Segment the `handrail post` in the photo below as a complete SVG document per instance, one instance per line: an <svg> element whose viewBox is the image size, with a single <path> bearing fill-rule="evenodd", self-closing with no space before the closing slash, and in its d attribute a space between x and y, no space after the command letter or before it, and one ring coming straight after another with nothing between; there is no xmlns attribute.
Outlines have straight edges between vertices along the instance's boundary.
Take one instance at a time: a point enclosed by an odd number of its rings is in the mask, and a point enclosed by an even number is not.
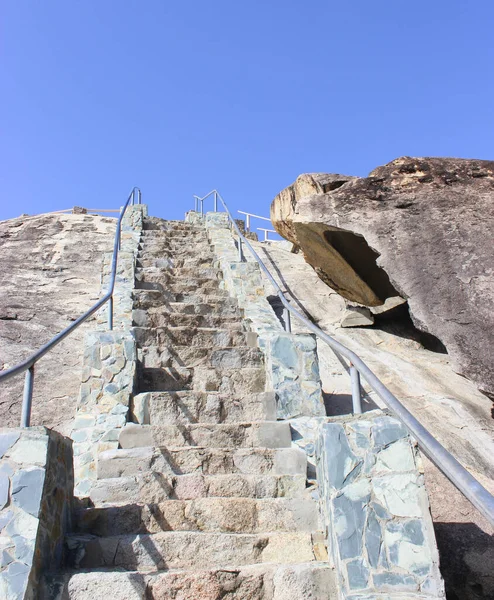
<svg viewBox="0 0 494 600"><path fill-rule="evenodd" d="M113 330L113 294L109 297L108 304L108 328L110 331Z"/></svg>
<svg viewBox="0 0 494 600"><path fill-rule="evenodd" d="M217 194L215 191L214 196L214 212L217 212Z"/></svg>
<svg viewBox="0 0 494 600"><path fill-rule="evenodd" d="M204 214L203 203L203 199L200 199L201 205L201 210L200 212L202 217Z"/></svg>
<svg viewBox="0 0 494 600"><path fill-rule="evenodd" d="M33 390L34 370L34 364L26 371L23 398L21 420L21 427L29 427L31 419L31 411Z"/></svg>
<svg viewBox="0 0 494 600"><path fill-rule="evenodd" d="M138 203L139 205L142 204L142 193L139 187L138 190Z"/></svg>
<svg viewBox="0 0 494 600"><path fill-rule="evenodd" d="M244 258L243 257L242 242L241 237L238 237L238 250L239 262L243 262Z"/></svg>
<svg viewBox="0 0 494 600"><path fill-rule="evenodd" d="M356 367L350 362L350 368L351 386L352 396L353 414L362 414L361 399L361 391L360 374Z"/></svg>
<svg viewBox="0 0 494 600"><path fill-rule="evenodd" d="M250 215L246 215L246 231L249 232L250 230Z"/></svg>
<svg viewBox="0 0 494 600"><path fill-rule="evenodd" d="M269 233L267 229L264 232L264 241L268 241L268 235Z"/></svg>
<svg viewBox="0 0 494 600"><path fill-rule="evenodd" d="M284 324L285 330L287 333L291 333L291 316L289 311L285 308L284 307L283 314Z"/></svg>

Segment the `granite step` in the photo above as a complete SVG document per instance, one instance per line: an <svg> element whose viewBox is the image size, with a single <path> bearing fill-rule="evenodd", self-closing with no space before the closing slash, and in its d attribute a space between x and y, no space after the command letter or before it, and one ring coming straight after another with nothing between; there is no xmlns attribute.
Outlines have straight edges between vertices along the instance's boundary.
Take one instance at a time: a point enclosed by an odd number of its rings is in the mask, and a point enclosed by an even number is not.
<svg viewBox="0 0 494 600"><path fill-rule="evenodd" d="M167 263L161 267L155 265L147 267L136 267L136 278L151 281L158 281L163 284L172 285L176 284L182 281L192 282L196 280L199 286L210 282L214 282L218 285L222 278L222 272L218 269L211 267L199 269L188 267L170 268L168 259L162 259ZM157 259L153 262L159 261L161 259Z"/></svg>
<svg viewBox="0 0 494 600"><path fill-rule="evenodd" d="M151 238L147 237L140 240L137 248L139 256L145 257L148 252L159 253L161 252L176 258L187 257L196 258L203 257L214 258L214 254L212 250L209 242L206 237L202 240L196 240L193 244L187 243L185 239L183 242L176 239L167 239L166 234L161 237L155 237Z"/></svg>
<svg viewBox="0 0 494 600"><path fill-rule="evenodd" d="M227 395L214 392L199 392L179 391L177 392L148 392L134 396L131 407L131 418L135 423L161 425L169 423L182 424L203 422L208 423L232 423L246 421L276 421L276 400L273 392L267 392L245 395L241 398L237 399Z"/></svg>
<svg viewBox="0 0 494 600"><path fill-rule="evenodd" d="M297 600L328 600L339 597L335 591L334 574L328 562L313 562L283 565L277 564L262 564L194 571L172 570L154 573L140 573L135 571L119 572L100 571L94 572L77 572L69 574L63 584L65 597L69 600L92 600L110 595L115 600L220 600Z"/></svg>
<svg viewBox="0 0 494 600"><path fill-rule="evenodd" d="M263 422L224 424L184 424L142 425L128 422L121 431L119 437L119 447L125 449L153 446L154 447L180 447L223 448L291 448L291 435L290 426L287 422L267 421Z"/></svg>
<svg viewBox="0 0 494 600"><path fill-rule="evenodd" d="M248 345L250 347L255 347L257 343L257 336L252 332L248 332L243 329L243 323L239 322L234 322L220 328L184 327L164 327L150 328L134 327L133 330L136 341L142 347L146 346L169 347L188 345L192 347L209 347L212 349L221 349L227 347L235 347Z"/></svg>
<svg viewBox="0 0 494 600"><path fill-rule="evenodd" d="M204 365L214 368L228 368L259 367L263 362L263 354L259 349L246 346L227 347L214 349L206 346L202 347L182 345L173 346L150 346L139 349L139 358L142 368L146 369L151 368L193 368Z"/></svg>
<svg viewBox="0 0 494 600"><path fill-rule="evenodd" d="M203 250L198 256L198 252L183 252L177 253L174 249L159 247L146 247L144 250L138 253L137 265L142 267L147 266L143 261L147 259L155 261L158 260L166 260L167 262L165 266L173 268L191 268L195 269L210 268L214 268L213 264L216 260L213 254Z"/></svg>
<svg viewBox="0 0 494 600"><path fill-rule="evenodd" d="M154 217L145 217L143 221L143 230L148 231L152 230L159 231L171 231L169 230L178 231L204 231L203 227L194 225L180 221L167 220Z"/></svg>
<svg viewBox="0 0 494 600"><path fill-rule="evenodd" d="M105 537L86 535L74 535L67 538L69 565L79 568L114 568L128 570L144 570L149 572L173 569L204 569L265 563L288 563L309 562L315 560L312 536L309 532L272 532L260 534L246 534L187 532L174 531L151 534L121 535Z"/></svg>
<svg viewBox="0 0 494 600"><path fill-rule="evenodd" d="M192 226L190 227L186 227L180 228L174 227L150 229L144 227L142 233L142 238L153 237L163 235L170 238L176 237L186 239L190 236L192 238L208 236L205 228Z"/></svg>
<svg viewBox="0 0 494 600"><path fill-rule="evenodd" d="M236 299L229 297L227 292L223 290L218 290L218 293L214 295L188 294L173 294L169 292L162 292L158 290L135 290L132 295L134 309L141 309L145 310L153 308L166 308L170 310L172 306L179 305L201 305L225 307L239 307Z"/></svg>
<svg viewBox="0 0 494 600"><path fill-rule="evenodd" d="M220 280L208 278L178 278L173 276L168 272L152 273L140 271L136 273L135 285L135 289L153 290L166 291L174 293L187 293L214 294L221 289L219 286Z"/></svg>
<svg viewBox="0 0 494 600"><path fill-rule="evenodd" d="M234 299L228 298L219 298L216 300L212 300L194 303L181 301L167 300L159 292L153 296L146 295L144 296L135 295L133 309L146 311L150 314L177 314L208 315L213 314L219 316L235 316L241 318L243 313Z"/></svg>
<svg viewBox="0 0 494 600"><path fill-rule="evenodd" d="M238 394L257 393L265 391L265 383L266 377L264 367L220 368L216 368L205 365L200 365L192 368L178 367L144 368L139 369L138 388L140 392L193 390L198 391L216 391L234 395Z"/></svg>
<svg viewBox="0 0 494 600"><path fill-rule="evenodd" d="M269 449L265 448L237 448L233 449L185 447L175 448L171 447L163 448L141 447L139 448L109 450L99 453L96 477L103 479L135 475L146 471L155 471L170 475L182 475L192 473L199 473L205 475L233 474L258 475L262 474L281 475L306 475L307 469L306 453L298 448Z"/></svg>
<svg viewBox="0 0 494 600"><path fill-rule="evenodd" d="M150 504L129 504L116 507L92 508L79 510L74 515L75 528L74 533L88 533L99 536L157 533L165 531L197 531L217 533L261 533L266 531L273 532L315 531L319 529L319 517L316 503L303 498L295 499L285 499L221 498L207 497L190 500L168 500Z"/></svg>
<svg viewBox="0 0 494 600"><path fill-rule="evenodd" d="M159 258L138 258L136 261L136 272L145 274L146 276L155 274L160 277L172 282L177 279L195 279L193 278L203 279L222 280L223 276L222 271L216 267L206 265L197 267L193 265L177 266L170 257L161 257Z"/></svg>
<svg viewBox="0 0 494 600"><path fill-rule="evenodd" d="M154 471L144 471L134 475L97 479L90 491L90 499L95 507L103 507L123 505L131 503L159 503L166 499L181 500L210 497L233 498L301 498L311 500L306 487L306 475L240 474L204 475L200 473L194 473L182 475L172 475Z"/></svg>
<svg viewBox="0 0 494 600"><path fill-rule="evenodd" d="M226 324L243 322L241 314L234 314L218 315L213 313L207 314L187 314L176 312L157 312L145 311L141 309L136 309L132 311L132 324L136 327L164 327L168 326L173 327L206 328L220 328Z"/></svg>
<svg viewBox="0 0 494 600"><path fill-rule="evenodd" d="M208 315L213 314L219 316L229 316L242 317L243 312L239 307L237 302L232 299L227 299L215 302L199 303L175 302L171 302L164 306L159 307L149 308L149 312L156 312L202 315Z"/></svg>

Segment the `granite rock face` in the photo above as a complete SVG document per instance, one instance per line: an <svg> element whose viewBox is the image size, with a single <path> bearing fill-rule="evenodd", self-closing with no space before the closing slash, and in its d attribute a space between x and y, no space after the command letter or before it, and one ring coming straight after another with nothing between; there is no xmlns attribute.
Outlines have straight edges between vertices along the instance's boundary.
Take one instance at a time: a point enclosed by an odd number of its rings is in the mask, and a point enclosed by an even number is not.
<svg viewBox="0 0 494 600"><path fill-rule="evenodd" d="M439 338L446 347L460 373L476 381L480 389L490 396L494 395L493 350L489 339L494 323L493 265L494 247L490 242L494 220L494 162L462 159L402 157L376 169L366 179L332 174L304 174L275 198L271 207L271 218L276 231L301 248L307 261L327 284L348 300L371 307L382 305L388 297L399 295L408 300L409 310L416 327Z"/></svg>
<svg viewBox="0 0 494 600"><path fill-rule="evenodd" d="M0 370L12 367L30 355L82 314L100 297L102 253L112 250L116 219L80 214L46 214L35 216L27 216L0 222L0 250L2 257L0 269ZM80 380L84 333L95 327L92 317L36 364L32 423L55 427L67 425L63 430L68 432L68 424L75 410L78 386L73 383ZM19 425L24 377L20 375L0 384L0 414L2 425L13 427Z"/></svg>

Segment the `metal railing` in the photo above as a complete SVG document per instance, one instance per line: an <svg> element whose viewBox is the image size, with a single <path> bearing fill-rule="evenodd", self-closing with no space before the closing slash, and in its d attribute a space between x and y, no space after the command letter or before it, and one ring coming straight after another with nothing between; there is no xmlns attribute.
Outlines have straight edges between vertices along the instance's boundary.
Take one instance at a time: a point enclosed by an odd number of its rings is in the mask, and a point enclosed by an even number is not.
<svg viewBox="0 0 494 600"><path fill-rule="evenodd" d="M87 311L29 357L15 366L0 373L0 383L25 372L25 379L22 404L21 427L30 427L35 364L46 354L57 345L104 305L108 302L108 329L113 330L113 293L115 285L118 252L120 248L121 225L124 214L130 204L141 204L142 196L139 188L134 187L121 211L117 224L113 248L110 280L108 290L104 296L99 300Z"/></svg>
<svg viewBox="0 0 494 600"><path fill-rule="evenodd" d="M245 220L245 230L250 233L250 221L251 217L262 220L266 221L271 222L271 219L266 217L261 216L251 213L239 210L236 211L240 214L245 215L246 219ZM274 230L265 228L257 227L256 229L263 232L264 237L263 241L269 241L269 233L278 233Z"/></svg>
<svg viewBox="0 0 494 600"><path fill-rule="evenodd" d="M275 230L263 228L258 227L257 229L264 232L264 237L263 241L270 241L269 238L269 233L277 233Z"/></svg>
<svg viewBox="0 0 494 600"><path fill-rule="evenodd" d="M243 211L238 210L237 212L246 216L246 231L250 231L250 221L251 217L266 221L271 222L271 219L269 218L257 215Z"/></svg>
<svg viewBox="0 0 494 600"><path fill-rule="evenodd" d="M217 190L214 190L202 198L195 196L201 203L201 208L205 199L214 194L216 209L218 198L225 210L238 236L239 259L242 263L244 259L242 246L245 244L267 278L278 294L286 315L285 324L286 331L291 332L290 319L290 314L304 324L306 328L330 346L337 356L345 357L349 362L353 407L354 413L358 414L362 413L361 404L362 393L360 379L361 375L370 387L399 420L404 424L415 439L424 453L474 506L494 525L494 498L422 425L379 379L361 359L358 355L324 332L291 305L285 297L282 290L248 240L241 232L225 202Z"/></svg>

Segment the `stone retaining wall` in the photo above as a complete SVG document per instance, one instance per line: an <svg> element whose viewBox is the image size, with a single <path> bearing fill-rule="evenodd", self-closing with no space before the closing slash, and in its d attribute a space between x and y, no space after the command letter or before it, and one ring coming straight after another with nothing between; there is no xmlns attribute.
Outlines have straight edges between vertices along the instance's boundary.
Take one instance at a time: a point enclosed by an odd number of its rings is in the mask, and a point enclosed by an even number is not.
<svg viewBox="0 0 494 600"><path fill-rule="evenodd" d="M137 360L136 344L132 334L132 310L136 260L144 218L147 214L147 205L135 205L128 208L122 221L121 246L118 257L117 270L114 292L113 331L107 331L107 311L100 311L98 318L98 330L88 333L85 338L85 348L83 358L83 373L76 415L71 434L74 445L75 495L86 498L96 478L97 460L99 452L118 448L118 440L120 431L127 421L129 406L134 390ZM104 258L102 280L102 293L107 290L110 277L112 254L106 254Z"/></svg>
<svg viewBox="0 0 494 600"><path fill-rule="evenodd" d="M346 600L411 599L445 598L443 582L439 570L439 560L419 454L406 429L398 420L379 411L373 411L357 417L347 416L322 424L316 450L319 491L328 534L328 549L339 578L341 597Z"/></svg>
<svg viewBox="0 0 494 600"><path fill-rule="evenodd" d="M73 493L72 440L43 427L0 429L0 599L7 600L36 599L41 576L49 570L55 570L62 564L65 534L70 528Z"/></svg>
<svg viewBox="0 0 494 600"><path fill-rule="evenodd" d="M83 359L83 372L77 411L73 424L71 436L74 442L75 494L82 497L88 496L92 485L96 478L97 460L99 452L118 448L119 433L126 423L130 402L134 389L136 372L137 354L135 341L130 331L95 331L87 334L85 338L85 349Z"/></svg>
<svg viewBox="0 0 494 600"><path fill-rule="evenodd" d="M132 291L134 287L136 260L143 224L143 219L148 215L147 205L134 205L129 206L122 221L120 251L119 249L114 292L113 328L129 330L132 326L132 312L133 302ZM103 258L103 264L101 282L101 294L107 291L110 278L113 253L104 253ZM98 313L97 320L99 325L98 329L107 330L107 310L103 310Z"/></svg>

